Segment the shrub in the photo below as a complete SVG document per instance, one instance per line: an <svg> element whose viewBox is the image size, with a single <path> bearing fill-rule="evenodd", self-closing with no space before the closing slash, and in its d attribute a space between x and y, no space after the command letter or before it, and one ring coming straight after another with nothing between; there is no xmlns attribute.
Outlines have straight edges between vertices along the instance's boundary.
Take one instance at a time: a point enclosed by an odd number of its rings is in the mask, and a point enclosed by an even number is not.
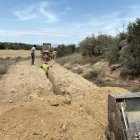
<svg viewBox="0 0 140 140"><path fill-rule="evenodd" d="M84 78L88 80L94 79L98 77L99 73L96 71L89 71L87 74L83 75Z"/></svg>
<svg viewBox="0 0 140 140"><path fill-rule="evenodd" d="M118 35L119 41L120 42L124 40L127 39L128 35L128 33L123 31L124 32L120 32Z"/></svg>
<svg viewBox="0 0 140 140"><path fill-rule="evenodd" d="M128 39L127 37L128 42L134 45L140 45L140 34L139 30L140 26L140 20L138 17L135 22L133 22L129 23L127 30L128 30Z"/></svg>
<svg viewBox="0 0 140 140"><path fill-rule="evenodd" d="M83 72L84 71L80 68L72 70L72 72L79 74L82 74Z"/></svg>
<svg viewBox="0 0 140 140"><path fill-rule="evenodd" d="M17 60L21 60L22 58L23 57L19 56L18 55Z"/></svg>
<svg viewBox="0 0 140 140"><path fill-rule="evenodd" d="M6 57L5 60L9 60L10 58L11 57Z"/></svg>
<svg viewBox="0 0 140 140"><path fill-rule="evenodd" d="M72 68L71 64L70 66L64 67L68 70L71 70Z"/></svg>
<svg viewBox="0 0 140 140"><path fill-rule="evenodd" d="M76 57L70 60L70 63L71 65L78 64L82 65L85 64L85 60L81 57L80 56Z"/></svg>
<svg viewBox="0 0 140 140"><path fill-rule="evenodd" d="M60 59L56 61L61 65L65 65L63 64L67 63L67 59Z"/></svg>
<svg viewBox="0 0 140 140"><path fill-rule="evenodd" d="M75 53L70 55L69 55L61 57L62 58L57 58L56 61L61 64L64 65L66 63L70 63L70 65L78 64L82 65L80 64L85 64L85 60L82 58L81 54L77 53Z"/></svg>
<svg viewBox="0 0 140 140"><path fill-rule="evenodd" d="M129 80L134 80L135 79L133 75L130 75L129 78Z"/></svg>
<svg viewBox="0 0 140 140"><path fill-rule="evenodd" d="M96 38L93 33L93 35L92 36L88 37L87 37L82 41L79 43L81 52L82 54L82 56L97 56L101 55L101 51L102 51L106 48L104 47L111 48L115 45L118 44L118 39L117 37L113 37L105 34L100 33Z"/></svg>
<svg viewBox="0 0 140 140"><path fill-rule="evenodd" d="M123 64L126 68L127 67L128 70L126 71L129 71L129 74L134 75L140 75L140 56L134 57L132 56L134 55L129 55L125 60L124 58Z"/></svg>
<svg viewBox="0 0 140 140"><path fill-rule="evenodd" d="M3 64L1 64L0 67L0 74L5 74L7 71L7 66Z"/></svg>
<svg viewBox="0 0 140 140"><path fill-rule="evenodd" d="M140 31L139 33L140 25L140 19L137 18L135 22L129 23L129 24L127 28L128 35L127 40L129 44L130 50L130 52L122 62L124 66L126 66L129 71L130 74L133 75L139 75L140 73ZM124 72L122 72L122 75L124 75Z"/></svg>
<svg viewBox="0 0 140 140"><path fill-rule="evenodd" d="M117 35L119 42L123 41L123 40L127 39L128 35L128 31L127 33L124 23L123 26L123 31L121 33L118 29L117 31L119 32Z"/></svg>
<svg viewBox="0 0 140 140"><path fill-rule="evenodd" d="M97 56L95 57L89 57L85 58L85 63L89 63L93 64L97 62L101 59L102 56Z"/></svg>
<svg viewBox="0 0 140 140"><path fill-rule="evenodd" d="M129 70L126 68L122 70L120 74L121 77L125 79L127 76L128 74L129 76Z"/></svg>
<svg viewBox="0 0 140 140"><path fill-rule="evenodd" d="M97 85L100 86L105 86L105 83L103 79L102 78L98 78L93 82Z"/></svg>
<svg viewBox="0 0 140 140"><path fill-rule="evenodd" d="M110 52L106 53L106 59L108 59L110 64L114 64L119 62L119 48L116 46L112 47L110 50Z"/></svg>
<svg viewBox="0 0 140 140"><path fill-rule="evenodd" d="M92 56L94 53L94 48L96 47L97 43L97 41L94 35L93 33L91 37L87 37L82 41L79 43L82 56Z"/></svg>

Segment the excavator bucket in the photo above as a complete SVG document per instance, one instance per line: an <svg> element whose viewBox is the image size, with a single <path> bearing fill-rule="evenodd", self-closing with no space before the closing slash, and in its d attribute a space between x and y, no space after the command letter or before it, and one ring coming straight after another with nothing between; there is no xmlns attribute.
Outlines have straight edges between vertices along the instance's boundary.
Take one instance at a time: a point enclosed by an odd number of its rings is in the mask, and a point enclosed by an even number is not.
<svg viewBox="0 0 140 140"><path fill-rule="evenodd" d="M140 93L133 93L129 94L124 94L108 95L108 121L109 123L106 132L106 136L108 140L140 140Z"/></svg>

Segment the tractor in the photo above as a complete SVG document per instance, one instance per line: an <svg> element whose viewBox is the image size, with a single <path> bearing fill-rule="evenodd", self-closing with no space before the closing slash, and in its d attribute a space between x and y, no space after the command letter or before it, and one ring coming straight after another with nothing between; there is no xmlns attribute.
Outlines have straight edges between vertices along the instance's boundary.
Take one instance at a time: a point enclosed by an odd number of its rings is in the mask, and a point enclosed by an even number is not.
<svg viewBox="0 0 140 140"><path fill-rule="evenodd" d="M41 58L43 59L45 63L50 60L53 59L54 59L53 51L53 47L51 47L51 43L43 43L42 49L41 52Z"/></svg>

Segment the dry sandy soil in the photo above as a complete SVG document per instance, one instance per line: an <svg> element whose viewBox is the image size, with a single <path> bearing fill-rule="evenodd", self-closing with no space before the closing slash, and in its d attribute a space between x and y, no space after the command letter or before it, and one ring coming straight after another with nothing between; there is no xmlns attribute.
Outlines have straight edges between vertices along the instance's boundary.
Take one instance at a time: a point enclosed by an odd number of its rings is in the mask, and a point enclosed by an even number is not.
<svg viewBox="0 0 140 140"><path fill-rule="evenodd" d="M12 58L20 56L21 57L26 57L31 56L31 51L29 50L0 50L0 58L3 57L1 58L11 57ZM38 49L36 52L36 56L39 56L40 52Z"/></svg>
<svg viewBox="0 0 140 140"><path fill-rule="evenodd" d="M107 125L107 112L108 94L112 94L129 93L127 90L120 88L107 87L101 88L98 87L94 84L84 79L80 76L69 71L62 67L53 60L49 62L50 67L49 74L49 79L47 79L45 74L43 70L39 68L43 61L36 59L35 66L30 66L30 60L17 63L11 66L6 75L4 75L0 82L0 140L106 140L105 136L105 132Z"/></svg>

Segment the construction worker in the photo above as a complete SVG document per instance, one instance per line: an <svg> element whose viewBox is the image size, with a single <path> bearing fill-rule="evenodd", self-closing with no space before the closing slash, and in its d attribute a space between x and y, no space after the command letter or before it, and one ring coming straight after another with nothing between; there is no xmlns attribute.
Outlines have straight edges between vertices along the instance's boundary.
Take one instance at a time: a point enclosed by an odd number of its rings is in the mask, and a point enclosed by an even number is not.
<svg viewBox="0 0 140 140"><path fill-rule="evenodd" d="M32 46L31 52L32 64L33 65L34 65L35 55L36 48L35 50L36 46L35 44L33 48Z"/></svg>
<svg viewBox="0 0 140 140"><path fill-rule="evenodd" d="M104 54L103 53L102 49L100 52L100 55Z"/></svg>
<svg viewBox="0 0 140 140"><path fill-rule="evenodd" d="M43 69L46 73L48 79L48 73L49 67L47 62L41 66L42 69L43 67Z"/></svg>

